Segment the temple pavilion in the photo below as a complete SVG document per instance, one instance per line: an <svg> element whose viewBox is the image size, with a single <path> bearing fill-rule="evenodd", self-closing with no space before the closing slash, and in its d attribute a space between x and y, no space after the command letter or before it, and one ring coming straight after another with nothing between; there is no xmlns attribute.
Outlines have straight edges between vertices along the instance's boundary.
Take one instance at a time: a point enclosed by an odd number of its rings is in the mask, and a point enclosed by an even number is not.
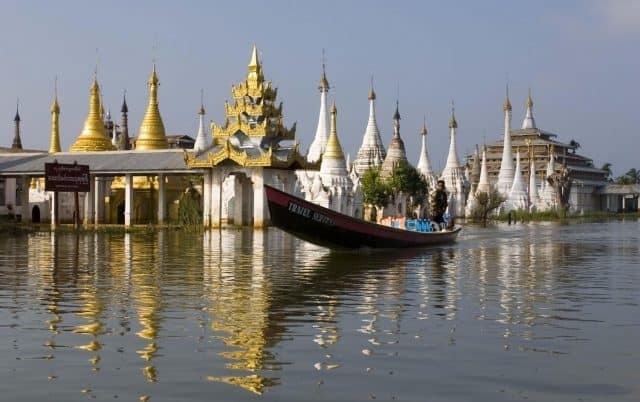
<svg viewBox="0 0 640 402"><path fill-rule="evenodd" d="M252 50L246 79L232 87L233 104L225 101L225 120L223 124L210 123L212 142L208 148L198 152L185 152L185 162L188 167L203 171L203 220L205 226L220 226L225 216L236 225L252 224L257 228L268 224L268 214L263 185L269 184L293 193L296 169L317 169L318 165L307 161L299 152L299 144L295 139L296 124L288 129L284 124L282 103L276 103L277 91L270 82L265 80L255 44Z"/></svg>

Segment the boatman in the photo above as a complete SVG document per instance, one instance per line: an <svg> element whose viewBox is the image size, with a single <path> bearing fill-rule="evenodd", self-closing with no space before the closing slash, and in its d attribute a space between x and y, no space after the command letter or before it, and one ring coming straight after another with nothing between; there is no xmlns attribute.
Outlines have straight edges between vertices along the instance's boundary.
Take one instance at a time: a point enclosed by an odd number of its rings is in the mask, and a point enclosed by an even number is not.
<svg viewBox="0 0 640 402"><path fill-rule="evenodd" d="M440 228L444 228L444 220L443 216L447 208L448 204L448 195L445 189L445 182L442 180L438 180L435 190L431 192L429 200L429 210L430 220L438 224Z"/></svg>

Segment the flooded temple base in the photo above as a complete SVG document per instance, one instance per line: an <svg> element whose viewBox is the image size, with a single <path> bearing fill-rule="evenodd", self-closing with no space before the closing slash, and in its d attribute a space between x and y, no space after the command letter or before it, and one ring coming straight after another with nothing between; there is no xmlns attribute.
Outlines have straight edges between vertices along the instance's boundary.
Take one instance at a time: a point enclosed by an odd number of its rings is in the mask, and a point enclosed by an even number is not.
<svg viewBox="0 0 640 402"><path fill-rule="evenodd" d="M422 400L455 401L482 400L627 401L640 399L638 341L640 334L640 221L630 220L562 225L549 223L464 229L456 245L398 252L336 253L304 243L272 227L264 231L230 230L197 232L163 231L151 234L47 233L0 237L0 395L8 400L147 400L151 401L240 400L299 401Z"/></svg>

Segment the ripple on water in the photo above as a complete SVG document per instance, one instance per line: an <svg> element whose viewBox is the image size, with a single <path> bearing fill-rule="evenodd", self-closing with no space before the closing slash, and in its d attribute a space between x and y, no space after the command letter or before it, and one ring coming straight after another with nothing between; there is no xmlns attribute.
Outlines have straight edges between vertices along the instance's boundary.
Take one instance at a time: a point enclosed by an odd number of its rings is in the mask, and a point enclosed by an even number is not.
<svg viewBox="0 0 640 402"><path fill-rule="evenodd" d="M121 399L197 400L214 392L222 399L243 400L256 393L268 400L332 399L359 400L370 398L417 400L426 397L455 400L481 399L508 400L524 397L558 400L605 394L612 400L628 400L640 394L637 384L635 339L640 335L638 316L640 277L638 270L639 238L636 222L601 224L540 224L465 229L456 245L394 252L336 253L297 240L273 228L264 231L232 230L196 232L167 231L150 234L34 234L0 239L0 336L11 341L2 348L1 370L21 374L3 382L7 397L38 400L42 389L65 400L112 397L116 388ZM68 390L91 390L86 395Z"/></svg>

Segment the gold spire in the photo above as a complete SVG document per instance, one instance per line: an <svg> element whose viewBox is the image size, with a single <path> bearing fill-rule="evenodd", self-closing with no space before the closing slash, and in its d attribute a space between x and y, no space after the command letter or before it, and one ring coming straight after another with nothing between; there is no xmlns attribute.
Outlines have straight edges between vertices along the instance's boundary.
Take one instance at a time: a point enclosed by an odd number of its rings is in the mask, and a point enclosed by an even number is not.
<svg viewBox="0 0 640 402"><path fill-rule="evenodd" d="M322 92L328 92L330 88L329 83L326 76L325 61L325 52L323 47L322 52L322 73L318 89Z"/></svg>
<svg viewBox="0 0 640 402"><path fill-rule="evenodd" d="M503 110L506 111L510 111L512 110L512 106L509 99L509 89L507 84L506 89L506 98L503 105Z"/></svg>
<svg viewBox="0 0 640 402"><path fill-rule="evenodd" d="M258 57L258 53L256 45L254 43L251 56L250 61L248 65L249 74L248 75L247 80L257 85L258 82L262 80L262 75L260 62Z"/></svg>
<svg viewBox="0 0 640 402"><path fill-rule="evenodd" d="M318 89L322 92L327 92L330 88L328 80L326 76L325 66L324 62L322 68L322 73Z"/></svg>
<svg viewBox="0 0 640 402"><path fill-rule="evenodd" d="M424 117L423 120L423 126L421 131L421 135L427 135L428 132L426 124L426 117Z"/></svg>
<svg viewBox="0 0 640 402"><path fill-rule="evenodd" d="M327 142L325 151L323 155L323 159L344 159L343 151L337 135L336 121L337 109L333 101L330 111L330 134Z"/></svg>
<svg viewBox="0 0 640 402"><path fill-rule="evenodd" d="M249 67L249 71L256 71L258 70L260 66L259 64L257 47L254 43L253 45L252 52L250 61L248 67Z"/></svg>
<svg viewBox="0 0 640 402"><path fill-rule="evenodd" d="M458 126L455 116L455 109L453 101L452 102L452 107L451 111L452 111L450 120L449 124L449 128L457 128Z"/></svg>
<svg viewBox="0 0 640 402"><path fill-rule="evenodd" d="M158 91L159 81L157 76L155 62L148 83L150 90L149 100L146 112L140 127L139 134L136 143L135 150L167 149L168 145L166 137L165 130L158 106L157 91Z"/></svg>
<svg viewBox="0 0 640 402"><path fill-rule="evenodd" d="M59 118L60 108L58 103L57 92L57 75L54 82L54 100L51 106L51 112L52 116L51 121L51 127L50 144L49 153L61 152L60 138L59 133Z"/></svg>
<svg viewBox="0 0 640 402"><path fill-rule="evenodd" d="M526 107L528 108L532 108L533 106L533 101L531 95L531 90L529 87L528 96L526 102Z"/></svg>
<svg viewBox="0 0 640 402"><path fill-rule="evenodd" d="M373 81L373 76L371 76L371 83L369 92L368 97L369 100L374 100L376 99L376 95L374 90Z"/></svg>
<svg viewBox="0 0 640 402"><path fill-rule="evenodd" d="M59 131L59 118L60 108L58 102L57 95L56 95L52 104L51 109L51 116L52 114L51 123L51 129L50 144L49 153L61 152L60 140Z"/></svg>
<svg viewBox="0 0 640 402"><path fill-rule="evenodd" d="M114 148L105 132L104 124L101 117L100 104L100 89L95 76L90 90L89 113L84 123L83 129L76 141L70 148L70 152L105 151L114 150ZM52 124L54 119L57 121L57 114L52 115ZM52 138L54 128L52 126ZM52 108L52 114L54 107L56 102Z"/></svg>

